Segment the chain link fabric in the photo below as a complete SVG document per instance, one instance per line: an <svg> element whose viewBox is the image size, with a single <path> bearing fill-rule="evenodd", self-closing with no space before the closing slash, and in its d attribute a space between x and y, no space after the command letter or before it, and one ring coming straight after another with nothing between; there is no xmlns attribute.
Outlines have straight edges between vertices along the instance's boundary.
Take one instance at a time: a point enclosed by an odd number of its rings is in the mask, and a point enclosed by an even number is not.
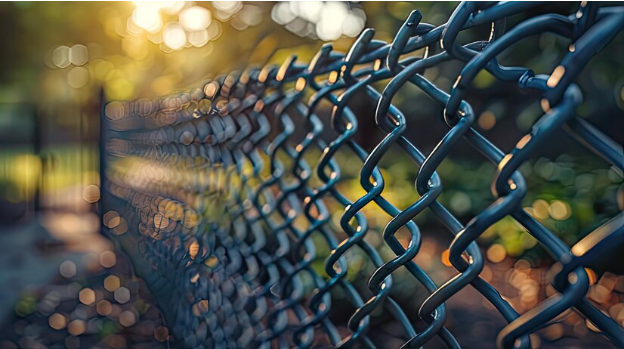
<svg viewBox="0 0 624 349"><path fill-rule="evenodd" d="M581 2L577 13L566 16L551 13L536 15L505 31L505 19L540 4L532 2L460 3L447 23L437 27L421 22L421 13L413 10L390 44L374 39L374 29L364 30L346 55L332 50L332 45L325 45L308 65L291 56L279 67L250 68L219 77L197 88L155 100L143 99L127 102L111 102L105 106L105 225L127 224L128 233L121 235L109 230L131 256L140 275L148 281L177 340L185 346L204 348L307 348L324 343L333 347L372 348L381 346L370 339L370 315L375 311L387 312L401 325L406 347L422 347L436 335L449 347L461 347L445 326L445 302L466 286L476 288L508 321L497 337L499 348L531 348L529 335L571 307L584 316L618 347L624 347L624 328L587 301L588 277L583 266L624 242L624 218L621 213L571 248L520 207L528 188L518 168L549 142L552 131L561 128L618 169L623 170L622 147L574 113L583 96L573 81L594 55L624 28L624 8ZM479 277L485 261L475 241L488 227L510 215L558 262L552 268L555 294L520 316L493 286ZM538 91L544 114L507 155L472 127L476 118L464 96L478 73L485 69L498 80L516 82L518 89ZM464 226L437 199L443 189L436 168L462 138L498 168L491 187L496 200ZM392 103L393 97L406 83L416 86L443 107L448 131L430 154L424 154L403 136L409 127L400 109ZM448 257L458 274L439 286L413 261L421 246L421 234L413 219L426 209L432 212L454 237ZM527 38L547 31L569 40L570 48L550 75L536 75L530 68L501 66L496 60L500 53ZM393 145L403 149L419 169L415 187L420 195L406 210L399 210L383 197L384 179L377 164ZM417 316L426 326L419 331L391 295L394 271L403 266L429 293ZM374 121L387 136L368 154L355 140L359 118L348 106L361 92L378 103ZM389 217L382 237L397 256L387 262L364 239L368 231L367 217L361 212L367 205L378 205ZM351 202L336 186L341 179L341 165L334 157L337 152L347 152L361 161L360 182L367 194ZM357 246L377 268L368 281L368 294L360 291L345 278L350 265L346 253ZM423 77L426 70L448 60L463 62L463 69L448 94ZM330 292L339 288L356 310L348 321L348 333L338 331L330 316L333 307ZM489 40L460 44L456 39L463 30L492 23ZM312 236L320 237L331 251L325 262L324 274L311 267L318 254ZM330 224L329 200L343 207L340 238ZM405 248L394 235L401 228L409 230L409 245ZM327 102L334 106L329 120L324 120L316 111ZM311 160L305 155L315 150L323 154ZM424 49L423 57L404 54ZM381 93L374 85L386 84ZM320 181L312 182L313 170Z"/></svg>

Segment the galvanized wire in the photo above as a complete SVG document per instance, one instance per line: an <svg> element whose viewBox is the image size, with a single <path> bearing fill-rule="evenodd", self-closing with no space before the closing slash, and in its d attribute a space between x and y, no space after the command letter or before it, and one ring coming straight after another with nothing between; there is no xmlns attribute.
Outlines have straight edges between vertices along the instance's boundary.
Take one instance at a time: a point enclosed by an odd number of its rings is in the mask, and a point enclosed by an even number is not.
<svg viewBox="0 0 624 349"><path fill-rule="evenodd" d="M585 299L589 284L584 266L608 251L622 246L624 239L624 217L621 213L570 248L520 206L528 188L518 168L547 144L553 131L562 128L622 172L622 147L573 112L583 98L574 80L593 56L624 28L624 8L581 2L578 12L569 16L542 13L505 30L505 19L541 4L532 2L461 3L446 24L437 27L421 22L422 13L413 10L390 44L374 39L374 29L365 29L345 56L325 44L308 65L291 56L279 67L250 68L221 76L197 88L158 99L108 103L105 108L105 186L104 211L118 212L127 222L129 232L118 238L155 294L176 338L187 347L222 348L312 347L323 343L336 347L379 347L370 339L370 315L375 311L387 312L401 325L406 347L421 347L437 335L449 348L461 346L444 326L446 318L445 302L470 284L509 322L498 334L497 345L502 348L530 348L529 335L571 307L584 316L618 347L624 347L624 328ZM518 314L493 286L479 277L485 261L475 240L489 227L506 216L512 216L556 261L552 283L557 292L523 315ZM473 128L475 114L464 96L478 73L485 70L501 81L516 82L519 89L538 91L544 114L509 154L504 153ZM465 225L437 200L443 189L436 169L462 138L498 168L491 187L496 200ZM425 155L404 136L409 127L401 110L391 100L406 83L416 86L442 107L449 130L432 151ZM449 258L458 275L439 286L414 262L422 243L421 234L413 219L427 209L436 216L453 236ZM570 48L550 75L537 75L529 68L500 66L496 57L527 37L549 32L569 40ZM399 146L419 169L415 184L420 197L402 211L383 197L384 180L378 164L392 146ZM419 332L392 295L393 272L403 266L429 293L417 316L427 325ZM353 97L362 93L378 103L374 121L386 135L369 154L354 140L360 119L349 107ZM397 257L385 262L377 250L364 240L369 228L363 208L377 204L390 218L382 237ZM342 165L334 156L345 151L361 161L360 182L366 193L352 202L338 188ZM348 281L349 252L357 246L377 268L368 281L368 292L362 292ZM451 60L463 62L463 69L448 94L424 77L425 70ZM344 334L331 319L333 290L340 289L355 309ZM487 40L462 45L456 41L460 31L491 23L492 31ZM311 266L317 255L314 235L331 249L322 276ZM344 207L338 232L330 224L329 203ZM333 105L331 120L323 120L316 111L323 102ZM404 227L410 234L407 248L394 235ZM335 138L328 142L320 135L330 129ZM323 152L315 164L307 154ZM380 82L386 83L381 93L371 85ZM404 54L424 49L423 57ZM311 181L315 170L319 181Z"/></svg>

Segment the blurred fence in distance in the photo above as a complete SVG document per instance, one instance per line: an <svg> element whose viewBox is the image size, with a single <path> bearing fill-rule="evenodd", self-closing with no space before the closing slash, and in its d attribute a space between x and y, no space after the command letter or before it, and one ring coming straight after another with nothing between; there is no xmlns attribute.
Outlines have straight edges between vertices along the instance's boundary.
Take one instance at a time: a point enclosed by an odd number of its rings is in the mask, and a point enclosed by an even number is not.
<svg viewBox="0 0 624 349"><path fill-rule="evenodd" d="M324 45L309 64L297 60L296 52L280 66L251 67L199 83L197 87L161 98L109 102L103 109L102 217L106 232L128 253L138 274L148 283L176 340L187 347L221 348L352 347L386 347L373 337L376 329L370 317L384 313L400 326L404 347L419 347L433 342L453 348L462 345L445 326L447 314L445 303L464 288L474 287L508 322L498 334L496 345L501 348L531 348L532 335L571 308L618 347L624 347L623 316L609 316L585 297L592 282L584 267L621 247L624 240L624 215L618 214L571 247L521 207L528 186L519 168L540 150L547 147L560 127L622 174L622 146L574 113L584 97L574 81L591 59L624 28L624 7L603 7L593 2L581 2L577 12L567 16L549 13L540 14L505 29L506 18L540 5L532 2L460 3L447 23L437 27L423 22L420 11L412 11L390 44L374 39L374 29L364 30L346 55L332 50L332 45ZM485 262L476 240L491 226L505 217L513 217L555 261L547 276L552 285L546 298L521 314L481 276ZM473 127L477 119L465 96L476 76L484 70L500 81L516 83L516 89L535 92L543 109L531 132L516 140L516 147L506 154ZM496 168L491 187L494 197L490 205L465 224L437 200L444 190L437 169L462 138ZM445 109L442 118L449 130L429 154L425 154L404 136L411 130L399 105L393 105L393 97L405 85L414 85ZM496 57L525 38L547 32L566 38L570 46L550 75L538 75L528 68L501 66ZM440 220L453 238L448 251L448 262L458 273L440 286L415 262L424 241L414 218L427 210ZM379 163L390 152L404 152L418 172L413 203L401 210L391 203ZM369 152L354 140L361 118L351 106L363 97L376 104L375 123L386 136ZM427 293L417 315L407 313L391 293L403 266L408 272L400 276L416 280ZM389 219L383 231L383 241L395 253L392 259L383 258L367 237L369 226L365 208L376 205ZM427 70L448 61L464 62L461 72L448 94L424 77ZM338 189L342 171L354 162L336 161L337 153L360 161L359 180L365 194L353 199ZM347 275L353 267L355 249L376 267L363 288ZM462 44L457 39L464 30L492 23L488 40ZM337 323L335 293L343 295L352 310L348 323ZM331 105L331 117L325 117L316 110ZM338 225L331 220L340 211ZM314 263L322 257L324 266Z"/></svg>

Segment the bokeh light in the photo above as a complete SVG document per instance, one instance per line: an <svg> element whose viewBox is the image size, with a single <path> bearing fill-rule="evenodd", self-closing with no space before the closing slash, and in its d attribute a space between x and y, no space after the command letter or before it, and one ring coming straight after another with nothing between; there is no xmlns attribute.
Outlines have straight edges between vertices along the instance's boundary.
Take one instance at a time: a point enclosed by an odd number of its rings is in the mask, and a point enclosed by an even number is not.
<svg viewBox="0 0 624 349"><path fill-rule="evenodd" d="M179 15L179 21L183 28L187 31L191 32L205 30L210 25L211 21L211 12L207 9L203 7L199 6L192 6L181 11Z"/></svg>
<svg viewBox="0 0 624 349"><path fill-rule="evenodd" d="M186 42L186 33L183 28L179 24L174 22L169 22L163 30L163 43L173 50L180 50L185 46Z"/></svg>
<svg viewBox="0 0 624 349"><path fill-rule="evenodd" d="M331 41L339 38L343 35L350 37L355 37L363 30L366 20L366 14L362 9L354 4L343 2L299 1L291 1L289 2L279 2L274 5L271 12L271 18L277 23L285 26L286 29L300 36L307 36L313 38L317 38L324 41Z"/></svg>
<svg viewBox="0 0 624 349"><path fill-rule="evenodd" d="M96 299L95 291L89 288L84 288L86 289L81 290L79 294L79 296L80 302L86 305L90 305L94 303Z"/></svg>
<svg viewBox="0 0 624 349"><path fill-rule="evenodd" d="M77 272L76 264L72 261L67 260L69 261L65 261L60 264L59 271L62 276L66 278L71 278L75 276Z"/></svg>
<svg viewBox="0 0 624 349"><path fill-rule="evenodd" d="M162 20L159 12L161 7L159 3L155 2L151 2L136 2L137 6L132 15L132 22L140 28L145 30L150 33L154 33L160 30L162 24Z"/></svg>
<svg viewBox="0 0 624 349"><path fill-rule="evenodd" d="M78 66L82 66L88 63L89 57L88 48L84 45L80 44L76 44L70 48L68 58L72 65Z"/></svg>
<svg viewBox="0 0 624 349"><path fill-rule="evenodd" d="M53 313L49 318L49 323L50 327L56 330L60 330L64 329L67 323L67 321L66 317L62 314L58 313Z"/></svg>
<svg viewBox="0 0 624 349"><path fill-rule="evenodd" d="M121 287L121 282L119 278L115 275L108 275L104 281L104 287L107 291L112 292L114 292Z"/></svg>
<svg viewBox="0 0 624 349"><path fill-rule="evenodd" d="M114 252L112 251L105 251L100 254L99 261L103 268L109 268L113 267L116 263L116 256Z"/></svg>

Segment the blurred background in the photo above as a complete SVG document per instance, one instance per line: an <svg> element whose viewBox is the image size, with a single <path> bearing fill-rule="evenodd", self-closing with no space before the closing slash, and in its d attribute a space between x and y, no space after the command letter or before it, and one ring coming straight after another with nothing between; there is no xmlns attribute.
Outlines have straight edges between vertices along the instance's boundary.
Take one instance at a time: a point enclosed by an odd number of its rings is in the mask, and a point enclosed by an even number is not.
<svg viewBox="0 0 624 349"><path fill-rule="evenodd" d="M0 2L0 247L2 296L0 300L0 348L166 347L171 339L165 323L144 282L135 276L130 262L100 231L100 111L105 101L158 97L248 65L280 64L294 52L302 62L309 62L323 43L334 42L334 49L345 52L364 27L374 27L377 39L390 41L411 10L421 9L425 21L438 26L446 21L458 3L405 2L166 2L80 2L68 3ZM524 204L528 212L571 245L624 209L624 182L621 174L561 131L546 150L521 168L530 188ZM480 241L488 261L481 277L492 283L521 314L552 293L545 281L550 258L511 217L490 227ZM479 117L476 128L503 151L509 151L542 114L537 96L481 73L467 97ZM586 99L576 112L622 145L624 138L624 37L621 32L590 64L577 80ZM495 168L468 146L458 146L438 169L445 187L441 200L464 224L494 200L489 188ZM490 344L504 321L477 293L468 288L449 302L449 329L466 345L480 346L485 337ZM440 109L414 86L405 86L393 101L407 115L411 141L427 154L447 131ZM593 283L588 297L624 326L624 260L606 255L603 263L587 268ZM550 74L567 49L568 42L549 33L525 40L502 55L501 64L528 66L538 73ZM454 275L446 250L452 238L437 219L427 212L415 218L425 237L417 262L440 284ZM610 347L593 326L570 311L534 336L539 347L566 347L592 342L595 347ZM418 169L398 150L381 162L386 184L385 198L404 209L418 197L413 185ZM358 98L352 108L361 119L357 141L369 151L383 136L373 121L374 102ZM416 313L425 294L400 268L393 293L408 313ZM347 171L339 188L352 200L364 194L358 179L360 162L340 152L337 157ZM379 236L389 217L371 206L365 211L373 230L366 238L388 259L394 256ZM426 71L426 77L448 92L462 66L451 61ZM575 13L576 3L551 3L508 20L508 29L526 17L544 12ZM351 256L350 279L363 284L375 268L362 256ZM489 26L462 32L461 40L466 43L488 37ZM377 334L392 344L397 328L389 325ZM117 235L136 228L119 224ZM319 250L319 270L328 251ZM343 211L335 207L334 225Z"/></svg>

